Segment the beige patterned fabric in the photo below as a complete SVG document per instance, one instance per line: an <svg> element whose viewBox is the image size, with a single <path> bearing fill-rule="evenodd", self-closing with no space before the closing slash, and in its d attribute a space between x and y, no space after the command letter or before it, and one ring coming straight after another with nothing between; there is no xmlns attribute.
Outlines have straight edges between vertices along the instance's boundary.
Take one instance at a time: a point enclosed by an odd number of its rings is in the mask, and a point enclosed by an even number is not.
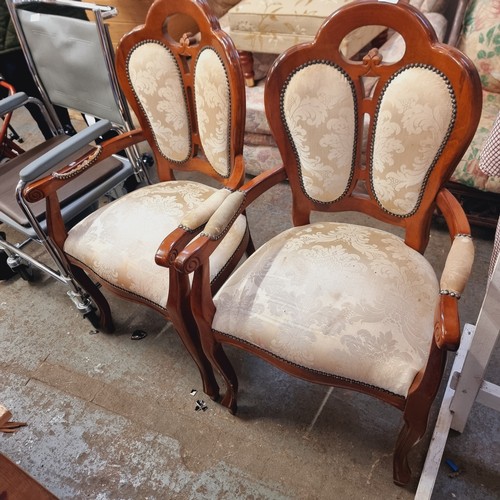
<svg viewBox="0 0 500 500"><path fill-rule="evenodd" d="M445 9L449 0L410 0L410 4L415 7L421 11L425 13L432 12L443 12Z"/></svg>
<svg viewBox="0 0 500 500"><path fill-rule="evenodd" d="M412 67L403 70L388 84L378 106L373 144L372 170L371 174L373 189L380 205L390 213L400 216L409 215L417 208L425 182L441 147L447 136L454 117L454 100L448 88L446 79L430 68Z"/></svg>
<svg viewBox="0 0 500 500"><path fill-rule="evenodd" d="M379 52L382 56L384 62L392 62L399 61L404 54L405 50L405 43L403 37L398 33L393 33L385 43L380 47ZM442 14L436 13L429 13L425 15L433 27L439 41L443 41L445 36L448 23L447 19Z"/></svg>
<svg viewBox="0 0 500 500"><path fill-rule="evenodd" d="M331 222L312 224L287 230L266 243L234 273L215 296L216 312L213 323L214 330L246 341L281 358L306 368L371 385L404 396L418 371L425 365L433 334L434 312L439 299L438 282L432 267L422 255L406 246L401 239L387 232L366 227Z"/></svg>
<svg viewBox="0 0 500 500"><path fill-rule="evenodd" d="M145 187L128 194L94 212L71 230L63 248L66 252L90 268L99 276L110 284L138 295L162 307L166 307L169 285L169 269L158 266L155 262L155 254L162 240L179 225L185 213L197 207L214 193L215 189L195 182L187 181L170 181ZM212 279L218 274L241 243L246 227L246 219L240 216L224 240L211 257L210 266Z"/></svg>
<svg viewBox="0 0 500 500"><path fill-rule="evenodd" d="M331 202L341 197L348 187L352 171L355 124L354 98L351 83L341 71L333 66L322 62L316 62L301 69L294 74L284 90L282 109L285 119L286 126L292 139L298 160L304 191L310 198L322 202Z"/></svg>
<svg viewBox="0 0 500 500"><path fill-rule="evenodd" d="M471 0L466 13L459 48L471 58L479 72L483 88L483 104L480 122L475 135L468 149L453 174L451 180L473 188L495 193L500 193L500 175L490 168L487 173L479 168L480 154L489 138L496 118L500 111L500 0Z"/></svg>
<svg viewBox="0 0 500 500"><path fill-rule="evenodd" d="M447 258L445 266L440 281L440 286L442 290L452 292L458 296L463 292L471 271L474 258L474 247L472 239L468 236L462 236L460 235L455 237L450 251Z"/></svg>
<svg viewBox="0 0 500 500"><path fill-rule="evenodd" d="M500 175L494 175L484 172L479 168L480 154L483 149L486 142L490 136L495 119L500 110L500 93L490 92L483 90L483 103L480 121L473 139L466 152L452 175L451 180L473 188L495 193L500 193Z"/></svg>
<svg viewBox="0 0 500 500"><path fill-rule="evenodd" d="M221 206L216 211L207 223L202 233L204 235L214 240L222 236L229 224L244 202L245 194L240 191L235 191L229 195Z"/></svg>
<svg viewBox="0 0 500 500"><path fill-rule="evenodd" d="M195 67L195 99L199 133L204 152L208 160L216 172L225 177L230 176L230 160L229 156L230 146L230 93L229 84L225 68L220 58L215 50L211 48L206 48L199 54Z"/></svg>
<svg viewBox="0 0 500 500"><path fill-rule="evenodd" d="M471 0L464 19L464 24L458 48L469 56L479 72L483 88L490 92L500 93L500 2L497 0Z"/></svg>
<svg viewBox="0 0 500 500"><path fill-rule="evenodd" d="M224 188L218 190L202 203L195 208L189 211L183 218L180 225L188 230L195 230L207 222L221 205L226 198L231 194L231 190Z"/></svg>
<svg viewBox="0 0 500 500"><path fill-rule="evenodd" d="M152 41L137 45L131 52L128 60L127 71L132 88L146 115L159 150L168 159L175 162L183 162L189 158L191 146L190 141L191 134L184 87L176 60L168 48L157 42Z"/></svg>
<svg viewBox="0 0 500 500"><path fill-rule="evenodd" d="M227 13L227 20L229 27L229 32L237 48L254 52L273 53L277 54L299 43L312 41L324 20L337 9L350 2L352 0L242 0ZM368 26L357 31L344 40L342 50L347 57L352 56L384 30L382 27Z"/></svg>

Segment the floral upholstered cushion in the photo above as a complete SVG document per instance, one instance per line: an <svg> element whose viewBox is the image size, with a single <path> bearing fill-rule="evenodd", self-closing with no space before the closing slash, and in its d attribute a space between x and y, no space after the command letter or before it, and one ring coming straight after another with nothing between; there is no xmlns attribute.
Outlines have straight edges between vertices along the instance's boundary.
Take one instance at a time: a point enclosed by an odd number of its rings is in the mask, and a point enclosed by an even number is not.
<svg viewBox="0 0 500 500"><path fill-rule="evenodd" d="M287 230L266 243L234 273L215 296L216 311L213 323L214 330L246 341L291 363L310 369L381 388L405 397L416 374L424 367L433 335L434 313L439 297L439 284L432 267L422 255L408 247L400 238L384 231L353 225L330 222L312 224Z"/></svg>
<svg viewBox="0 0 500 500"><path fill-rule="evenodd" d="M101 208L72 228L64 245L65 252L94 271L97 275L115 287L131 292L161 307L166 307L169 285L169 269L158 266L155 262L155 254L163 239L179 225L185 214L199 205L217 190L192 181L170 181L145 187L128 194ZM246 220L241 215L210 259L212 280L222 270L241 242L246 228Z"/></svg>
<svg viewBox="0 0 500 500"><path fill-rule="evenodd" d="M500 193L500 176L494 176L488 175L479 169L479 163L480 154L491 131L496 118L500 110L500 94L491 92L483 91L483 106L480 121L477 130L471 143L465 154L452 175L451 180L458 183L484 191Z"/></svg>
<svg viewBox="0 0 500 500"><path fill-rule="evenodd" d="M496 0L472 0L466 13L463 32L459 47L463 51L471 58L479 72L483 88L483 105L480 122L476 133L468 149L453 174L451 180L470 187L489 192L500 193L500 176L490 176L479 170L479 157L485 142L491 131L496 118L500 110L500 2Z"/></svg>
<svg viewBox="0 0 500 500"><path fill-rule="evenodd" d="M464 21L464 26L460 43L458 47L470 57L478 69L481 79L483 88L491 92L500 93L500 3L496 0L472 0L466 13Z"/></svg>
<svg viewBox="0 0 500 500"><path fill-rule="evenodd" d="M270 128L267 119L264 106L264 90L265 86L263 80L253 87L246 87L246 115L245 132L247 133L267 135L271 136Z"/></svg>
<svg viewBox="0 0 500 500"><path fill-rule="evenodd" d="M245 162L245 170L247 174L254 176L283 164L282 159L278 149L276 146L263 145L245 144L243 153Z"/></svg>
<svg viewBox="0 0 500 500"><path fill-rule="evenodd" d="M306 2L302 0L242 0L227 13L230 34L238 49L247 51L279 54L288 48L299 43L312 41L324 20L337 9L350 2L352 0L310 0ZM382 31L382 27L370 26L355 31L344 42L344 52L348 57L356 53Z"/></svg>

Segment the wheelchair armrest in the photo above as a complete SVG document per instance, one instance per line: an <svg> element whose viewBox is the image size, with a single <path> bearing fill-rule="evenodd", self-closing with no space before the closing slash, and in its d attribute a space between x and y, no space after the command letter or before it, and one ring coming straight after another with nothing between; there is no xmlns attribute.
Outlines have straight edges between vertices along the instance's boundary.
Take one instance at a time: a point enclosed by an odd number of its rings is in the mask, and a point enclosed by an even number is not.
<svg viewBox="0 0 500 500"><path fill-rule="evenodd" d="M20 107L25 105L31 99L23 92L18 92L5 98L0 101L0 117Z"/></svg>
<svg viewBox="0 0 500 500"><path fill-rule="evenodd" d="M30 182L36 179L56 166L57 164L73 154L112 128L112 124L107 120L101 120L83 130L57 146L32 162L26 167L21 170L20 175L20 179L25 182Z"/></svg>

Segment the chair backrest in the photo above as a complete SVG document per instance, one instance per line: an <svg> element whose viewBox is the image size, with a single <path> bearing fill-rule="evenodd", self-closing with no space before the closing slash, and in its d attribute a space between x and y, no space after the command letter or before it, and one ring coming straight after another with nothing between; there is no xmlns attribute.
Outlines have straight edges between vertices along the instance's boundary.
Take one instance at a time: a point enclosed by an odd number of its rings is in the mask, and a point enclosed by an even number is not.
<svg viewBox="0 0 500 500"><path fill-rule="evenodd" d="M471 62L459 51L438 43L428 22L421 13L410 5L362 0L340 9L328 18L320 29L314 42L297 46L287 51L275 62L267 81L265 99L268 120L281 152L294 196L293 216L295 224L307 224L311 211L329 211L352 210L361 211L386 222L406 228L406 243L421 252L425 249L436 196L462 156L476 129L481 107L481 93L477 73ZM376 50L370 51L361 62L346 60L338 49L344 37L353 30L364 25L382 25L393 29L401 34L405 42L405 53L399 61L384 64Z"/></svg>
<svg viewBox="0 0 500 500"><path fill-rule="evenodd" d="M205 0L157 0L150 8L144 25L131 32L122 39L117 50L117 73L121 86L136 115L153 150L160 180L172 179L173 170L198 170L226 184L239 183L243 178L242 152L245 117L245 99L243 78L236 49L228 36L223 32ZM199 28L199 34L194 38L189 33L176 40L168 34L168 20L175 14L183 14L191 17Z"/></svg>
<svg viewBox="0 0 500 500"><path fill-rule="evenodd" d="M119 87L114 68L114 54L107 29L103 19L116 14L116 10L112 7L67 0L6 0L22 47L29 65L44 99L51 104L68 108L103 119L107 119L116 125L127 130L133 128L129 110ZM68 17L68 6L75 10L79 17ZM91 12L92 20L87 19L86 12Z"/></svg>

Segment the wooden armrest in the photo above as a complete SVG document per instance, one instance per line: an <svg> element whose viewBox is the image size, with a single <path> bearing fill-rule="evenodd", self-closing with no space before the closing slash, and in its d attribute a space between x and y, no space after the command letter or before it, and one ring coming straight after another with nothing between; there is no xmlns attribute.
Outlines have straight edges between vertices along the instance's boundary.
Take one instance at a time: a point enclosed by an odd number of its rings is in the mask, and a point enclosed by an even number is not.
<svg viewBox="0 0 500 500"><path fill-rule="evenodd" d="M171 233L163 240L158 249L155 256L155 262L164 267L169 267L175 260L182 249L196 236L202 231L206 230L205 224L210 221L215 214L220 212L221 208L227 206L226 201L229 197L239 193L238 191L234 192L225 187L213 193L213 194L195 209L185 216L181 222L178 228Z"/></svg>
<svg viewBox="0 0 500 500"><path fill-rule="evenodd" d="M452 193L444 187L438 194L436 198L437 206L442 213L448 228L452 240L457 234L467 235L471 235L470 226L467 217L461 205Z"/></svg>
<svg viewBox="0 0 500 500"><path fill-rule="evenodd" d="M435 329L434 334L437 347L456 350L460 342L460 325L458 311L458 301L471 272L474 255L474 248L470 232L470 227L466 216L460 204L456 199L447 189L442 189L438 195L436 200L448 226L452 242L451 250L448 254L440 282L440 299L435 316Z"/></svg>
<svg viewBox="0 0 500 500"><path fill-rule="evenodd" d="M26 167L21 170L20 175L20 179L25 182L30 182L35 180L45 173L51 170L59 163L77 152L82 148L112 128L112 124L107 120L98 121L98 122L78 133L49 151L32 162Z"/></svg>
<svg viewBox="0 0 500 500"><path fill-rule="evenodd" d="M21 180L28 183L23 190L23 196L28 202L32 203L48 197L73 179L77 177L91 167L122 150L144 140L144 136L141 129L125 132L90 149L87 153L61 168L38 180L33 180L47 172L76 153L109 129L105 124L101 127L95 128L90 132L84 135L77 134L61 144L61 148L57 147L42 156L21 172ZM71 141L69 147L64 146ZM99 125L100 121L93 125Z"/></svg>
<svg viewBox="0 0 500 500"><path fill-rule="evenodd" d="M190 273L197 269L200 265L208 263L208 259L223 239L239 215L243 213L252 202L273 186L287 178L285 168L281 166L264 172L245 184L238 190L230 194L207 222L203 231L200 236L189 243L178 255L173 262L176 269L184 273Z"/></svg>

